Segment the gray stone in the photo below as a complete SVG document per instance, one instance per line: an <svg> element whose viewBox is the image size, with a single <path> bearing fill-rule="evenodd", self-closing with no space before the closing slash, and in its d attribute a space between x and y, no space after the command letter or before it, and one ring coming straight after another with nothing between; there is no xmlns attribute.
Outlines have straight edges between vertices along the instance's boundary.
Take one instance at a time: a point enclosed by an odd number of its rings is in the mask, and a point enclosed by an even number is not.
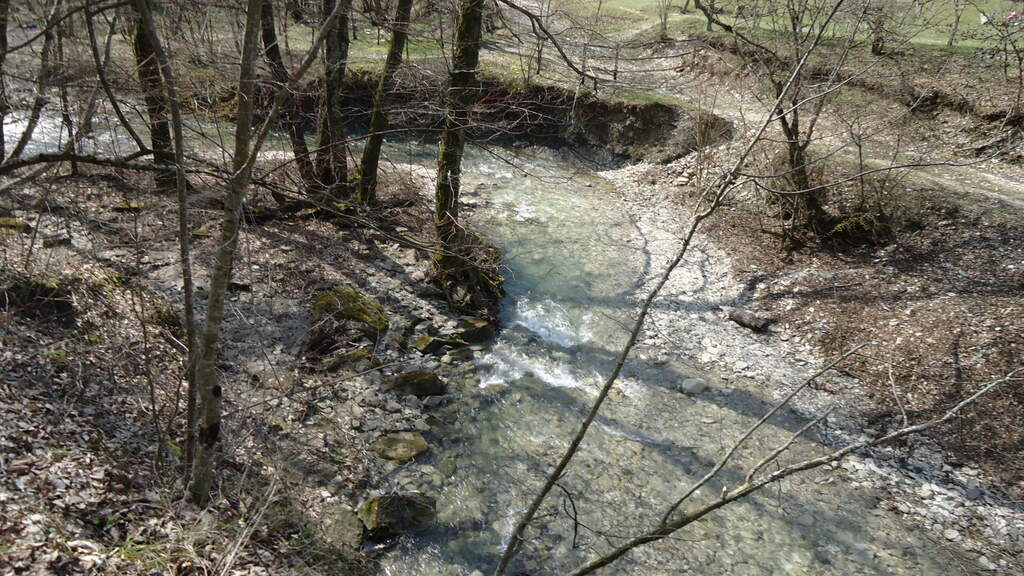
<svg viewBox="0 0 1024 576"><path fill-rule="evenodd" d="M738 324L753 331L760 332L766 330L770 324L770 320L759 316L743 309L732 309L728 315L729 319Z"/></svg>
<svg viewBox="0 0 1024 576"><path fill-rule="evenodd" d="M438 395L434 396L426 397L422 402L422 406L429 409L432 408L436 408L444 405L448 403L450 399L447 395Z"/></svg>
<svg viewBox="0 0 1024 576"><path fill-rule="evenodd" d="M688 394L699 394L708 388L707 382L701 378L687 378L680 383L677 388L678 391Z"/></svg>
<svg viewBox="0 0 1024 576"><path fill-rule="evenodd" d="M983 494L980 488L977 484L970 483L965 487L964 492L964 496L969 500L977 500Z"/></svg>
<svg viewBox="0 0 1024 576"><path fill-rule="evenodd" d="M413 395L420 398L442 395L447 392L447 384L436 374L427 370L415 370L403 373L395 377L390 381L389 386L394 392L404 395Z"/></svg>
<svg viewBox="0 0 1024 576"><path fill-rule="evenodd" d="M324 533L325 539L335 547L352 549L356 549L361 545L363 534L363 525L356 513L346 506L337 506L324 511L324 516L326 523Z"/></svg>
<svg viewBox="0 0 1024 576"><path fill-rule="evenodd" d="M397 432L380 437L371 444L370 449L376 454L382 458L399 462L407 462L429 450L429 445L419 432Z"/></svg>

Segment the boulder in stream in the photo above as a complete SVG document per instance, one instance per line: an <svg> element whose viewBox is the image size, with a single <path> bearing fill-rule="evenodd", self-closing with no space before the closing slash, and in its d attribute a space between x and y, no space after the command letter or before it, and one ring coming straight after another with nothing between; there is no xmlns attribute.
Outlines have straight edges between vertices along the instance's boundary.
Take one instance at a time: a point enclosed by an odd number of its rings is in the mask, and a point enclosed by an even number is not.
<svg viewBox="0 0 1024 576"><path fill-rule="evenodd" d="M434 498L420 493L407 493L405 494L391 494L370 498L359 507L358 515L372 538L379 538L426 530L434 523L436 515L436 502Z"/></svg>
<svg viewBox="0 0 1024 576"><path fill-rule="evenodd" d="M469 343L478 343L487 341L495 337L496 332L494 324L486 319L469 316L461 318L457 328L457 335L460 340Z"/></svg>

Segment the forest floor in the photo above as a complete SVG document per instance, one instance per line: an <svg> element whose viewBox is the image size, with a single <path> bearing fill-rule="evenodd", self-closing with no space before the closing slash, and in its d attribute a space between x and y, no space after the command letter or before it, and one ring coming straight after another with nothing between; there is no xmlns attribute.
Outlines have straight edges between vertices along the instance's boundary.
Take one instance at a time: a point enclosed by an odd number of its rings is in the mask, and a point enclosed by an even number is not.
<svg viewBox="0 0 1024 576"><path fill-rule="evenodd" d="M5 196L0 219L0 286L5 297L0 331L0 574L132 574L169 573L276 574L365 573L373 564L361 551L362 528L353 511L363 499L394 490L431 491L443 478L432 466L381 459L373 446L380 437L422 434L430 443L449 395L423 401L388 389L389 375L423 367L440 375L453 390L471 376L472 362L455 362L443 352L425 355L409 344L416 337L452 335L460 318L427 282L430 254L414 246L430 237L433 221L424 176L396 169L382 183L382 210L372 217L349 215L348 219L310 212L247 221L228 305L221 369L226 388L223 460L214 506L203 512L184 501L182 328L176 312L180 291L174 199L155 192L146 178L103 173L41 178ZM345 284L380 302L391 324L386 341L354 336L325 358L307 349L313 302L326 291ZM202 316L209 270L217 240L222 188L215 182L199 182L191 201L198 312ZM258 194L251 206L270 201Z"/></svg>

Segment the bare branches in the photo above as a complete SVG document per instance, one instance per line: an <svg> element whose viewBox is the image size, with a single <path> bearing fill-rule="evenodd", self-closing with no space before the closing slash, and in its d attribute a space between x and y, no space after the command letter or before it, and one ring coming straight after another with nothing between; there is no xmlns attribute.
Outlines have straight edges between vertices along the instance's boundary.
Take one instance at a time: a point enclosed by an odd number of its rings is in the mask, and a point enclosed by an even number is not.
<svg viewBox="0 0 1024 576"><path fill-rule="evenodd" d="M850 454L866 448L882 445L907 436L924 432L948 422L959 415L962 410L1004 383L1024 381L1024 367L985 384L977 391L947 411L940 417L912 426L904 427L890 433L848 445L820 457L806 460L787 466L759 479L753 479L760 462L747 476L743 484L731 490L725 489L720 497L668 523L663 523L656 528L631 540L596 559L571 572L569 576L581 576L592 573L612 563L635 548L667 538L682 528L695 522L727 504L740 500L764 487L800 472L820 467L842 459ZM793 437L761 462L768 463L793 442ZM798 434L802 433L811 426L805 426ZM821 420L815 420L810 424L814 424Z"/></svg>
<svg viewBox="0 0 1024 576"><path fill-rule="evenodd" d="M525 8L509 0L497 0L527 17L530 21L535 32L539 31L542 36L550 41L560 56L563 61L569 68L583 79L587 79L598 80L598 78L577 66L567 54L557 39L545 26L542 18Z"/></svg>

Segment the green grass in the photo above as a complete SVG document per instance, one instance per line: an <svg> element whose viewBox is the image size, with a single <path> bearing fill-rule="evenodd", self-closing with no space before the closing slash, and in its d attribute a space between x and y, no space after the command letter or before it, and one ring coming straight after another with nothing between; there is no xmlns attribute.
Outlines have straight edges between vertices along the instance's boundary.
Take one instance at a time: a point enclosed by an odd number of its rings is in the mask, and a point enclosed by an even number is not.
<svg viewBox="0 0 1024 576"><path fill-rule="evenodd" d="M596 2L576 0L554 0L554 7L576 17L580 22L595 23L599 30L607 34L616 34L631 30L637 32L647 28L658 28L658 0L605 0L598 15ZM915 45L945 49L954 18L951 2L931 4L921 16L907 11L893 12L893 16L903 20L899 26ZM966 6L962 14L957 39L957 47L962 50L991 46L990 42L974 37L991 35L991 28L980 24L981 11L988 13L997 21L1020 5L1013 0L979 0ZM685 0L675 0L670 14L669 34L691 34L704 32L705 18L691 3L686 15L679 11ZM745 0L718 0L715 5L724 11L719 17L726 23L736 24L734 16L737 6L751 6L752 2ZM776 16L766 15L756 25L767 31L787 24L781 18L782 3L775 2L780 9ZM909 3L897 5L897 9L909 8Z"/></svg>

